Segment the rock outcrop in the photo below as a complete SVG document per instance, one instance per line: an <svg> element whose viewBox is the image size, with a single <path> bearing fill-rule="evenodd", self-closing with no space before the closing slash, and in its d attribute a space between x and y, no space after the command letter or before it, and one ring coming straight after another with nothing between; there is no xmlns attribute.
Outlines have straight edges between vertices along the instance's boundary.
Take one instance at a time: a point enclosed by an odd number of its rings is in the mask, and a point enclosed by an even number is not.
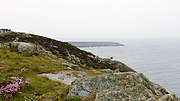
<svg viewBox="0 0 180 101"><path fill-rule="evenodd" d="M30 53L34 51L42 51L43 49L40 45L30 44L32 43L20 42L14 42L10 43L10 49L13 50L13 49L20 53Z"/></svg>
<svg viewBox="0 0 180 101"><path fill-rule="evenodd" d="M164 88L159 85L149 81L142 73L127 72L121 73L123 72L117 72L119 73L114 73L106 74L94 77L90 77L84 78L80 80L75 80L77 81L73 82L72 87L69 92L68 96L82 96L87 97L92 95L95 94L95 101L177 101L177 100L176 96L168 93Z"/></svg>
<svg viewBox="0 0 180 101"><path fill-rule="evenodd" d="M48 78L55 81L59 81L68 85L72 85L70 84L75 80L79 78L85 77L89 76L84 72L76 71L62 71L56 74L49 73L41 74L37 75L40 76L47 77Z"/></svg>
<svg viewBox="0 0 180 101"><path fill-rule="evenodd" d="M9 50L24 54L30 54L34 52L35 51L48 52L46 51L45 50L42 46L31 43L21 42L9 42L7 43L0 43L0 48L8 49Z"/></svg>

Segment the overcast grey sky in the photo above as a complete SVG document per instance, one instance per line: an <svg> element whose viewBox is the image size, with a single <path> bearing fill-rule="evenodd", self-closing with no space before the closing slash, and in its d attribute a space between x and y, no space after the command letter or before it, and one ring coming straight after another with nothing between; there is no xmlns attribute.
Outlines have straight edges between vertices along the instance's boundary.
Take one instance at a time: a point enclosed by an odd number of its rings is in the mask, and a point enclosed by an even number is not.
<svg viewBox="0 0 180 101"><path fill-rule="evenodd" d="M10 28L17 31L22 31L34 33L51 37L70 40L79 39L134 39L159 38L169 38L180 37L180 0L0 0L0 28Z"/></svg>

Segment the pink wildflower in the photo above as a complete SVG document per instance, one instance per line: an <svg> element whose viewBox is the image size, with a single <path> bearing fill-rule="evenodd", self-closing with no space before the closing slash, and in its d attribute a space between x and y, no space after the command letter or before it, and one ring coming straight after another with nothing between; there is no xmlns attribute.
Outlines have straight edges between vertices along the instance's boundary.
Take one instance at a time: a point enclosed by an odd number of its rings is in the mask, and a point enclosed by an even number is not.
<svg viewBox="0 0 180 101"><path fill-rule="evenodd" d="M19 90L19 86L18 82L15 83L6 85L5 88L3 88L4 93L12 94L17 92Z"/></svg>

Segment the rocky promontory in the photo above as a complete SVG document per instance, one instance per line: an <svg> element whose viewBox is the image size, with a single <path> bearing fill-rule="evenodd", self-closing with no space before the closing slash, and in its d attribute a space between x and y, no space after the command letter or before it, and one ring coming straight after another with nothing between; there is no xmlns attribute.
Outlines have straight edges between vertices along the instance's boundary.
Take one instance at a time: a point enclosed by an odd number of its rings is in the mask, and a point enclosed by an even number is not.
<svg viewBox="0 0 180 101"><path fill-rule="evenodd" d="M166 89L159 85L150 81L150 80L141 73L137 73L136 71L129 67L125 64L119 61L99 57L89 52L84 51L66 42L57 41L57 40L37 35L18 32L9 32L0 34L0 96L0 100L15 101L13 100L20 101L23 99L29 101L92 101L178 101L176 95L169 93Z"/></svg>
<svg viewBox="0 0 180 101"><path fill-rule="evenodd" d="M37 35L23 33L17 32L12 32L10 33L0 34L0 41L1 45L0 46L5 46L11 49L12 50L18 50L16 49L22 50L20 48L26 44L26 46L30 46L31 48L28 49L33 49L32 47L33 45L35 49L34 51L39 47L43 48L44 51L49 52L50 52L55 55L66 60L70 61L83 67L93 68L98 69L114 69L112 70L118 69L123 72L131 71L135 71L134 70L128 67L128 66L121 62L108 59L104 59L97 56L89 52L84 51L70 44L70 43L58 41L53 39Z"/></svg>

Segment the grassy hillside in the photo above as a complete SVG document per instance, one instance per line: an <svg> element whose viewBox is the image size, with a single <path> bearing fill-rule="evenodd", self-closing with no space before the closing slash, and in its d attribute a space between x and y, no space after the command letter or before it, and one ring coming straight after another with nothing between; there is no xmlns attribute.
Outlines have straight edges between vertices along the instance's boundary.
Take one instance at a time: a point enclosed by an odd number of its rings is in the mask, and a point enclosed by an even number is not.
<svg viewBox="0 0 180 101"><path fill-rule="evenodd" d="M0 101L6 101L4 100L11 101L80 101L79 97L70 98L66 98L66 96L69 90L70 86L57 81L54 81L49 79L45 77L37 76L38 74L47 73L57 73L64 70L66 71L70 70L65 66L64 67L63 63L70 64L72 64L61 58L56 57L56 56L44 53L36 52L31 53L33 54L26 56L28 55L19 54L15 52L9 51L11 50L0 49L0 88L2 83L3 84L9 83L10 80L11 82L11 77L15 77L20 78L25 81L27 81L30 83L27 85L22 85L19 91L12 96L8 98L2 95L0 95ZM86 69L82 69L80 70L86 73L90 76L94 76L105 73L105 72L100 69L91 69L93 70Z"/></svg>
<svg viewBox="0 0 180 101"><path fill-rule="evenodd" d="M64 60L51 55L48 55L43 53L33 52L35 53L31 56L25 56L21 54L18 54L14 52L9 52L11 51L7 50L0 49L0 68L1 66L0 73L0 83L8 83L9 81L9 77L17 77L25 79L23 80L27 80L31 83L30 84L22 87L21 88L19 92L9 99L10 100L21 101L19 100L25 101L25 99L29 99L28 101L31 99L50 99L57 100L61 98L62 99L66 96L69 86L66 85L59 82L53 81L48 79L44 77L37 76L37 74L49 72L54 73L56 73L65 69L63 65L60 63L65 63L65 61ZM0 100L4 101L3 100L4 98L1 95Z"/></svg>

